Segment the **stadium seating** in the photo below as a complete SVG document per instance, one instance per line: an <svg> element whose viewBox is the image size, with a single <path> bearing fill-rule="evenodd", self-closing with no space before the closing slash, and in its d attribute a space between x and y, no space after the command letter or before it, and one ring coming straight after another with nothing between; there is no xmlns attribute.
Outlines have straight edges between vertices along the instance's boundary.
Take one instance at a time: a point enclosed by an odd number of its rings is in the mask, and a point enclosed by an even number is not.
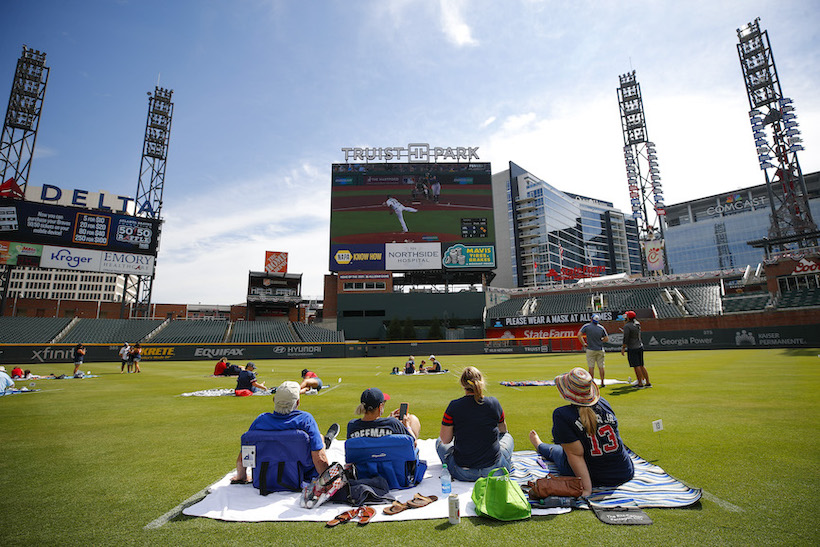
<svg viewBox="0 0 820 547"><path fill-rule="evenodd" d="M150 343L219 343L223 342L229 323L225 321L203 320L174 320L152 337Z"/></svg>
<svg viewBox="0 0 820 547"><path fill-rule="evenodd" d="M820 289L813 287L811 288L803 288L795 289L782 293L777 303L777 308L815 307L820 306Z"/></svg>
<svg viewBox="0 0 820 547"><path fill-rule="evenodd" d="M319 327L302 323L292 323L295 330L302 342L320 343L337 342L344 342L344 336L342 332L338 331L333 331Z"/></svg>
<svg viewBox="0 0 820 547"><path fill-rule="evenodd" d="M121 344L125 342L134 343L142 341L145 337L162 324L164 320L144 319L79 319L59 342L66 343L112 343Z"/></svg>
<svg viewBox="0 0 820 547"><path fill-rule="evenodd" d="M0 317L0 343L47 343L53 340L71 322L72 318L19 317L5 317Z"/></svg>
<svg viewBox="0 0 820 547"><path fill-rule="evenodd" d="M287 323L270 321L237 321L233 327L231 338L231 342L238 343L291 343L300 341L293 337Z"/></svg>
<svg viewBox="0 0 820 547"><path fill-rule="evenodd" d="M771 302L771 297L769 293L765 292L752 293L754 294L734 296L725 296L722 301L723 313L738 313L763 310Z"/></svg>

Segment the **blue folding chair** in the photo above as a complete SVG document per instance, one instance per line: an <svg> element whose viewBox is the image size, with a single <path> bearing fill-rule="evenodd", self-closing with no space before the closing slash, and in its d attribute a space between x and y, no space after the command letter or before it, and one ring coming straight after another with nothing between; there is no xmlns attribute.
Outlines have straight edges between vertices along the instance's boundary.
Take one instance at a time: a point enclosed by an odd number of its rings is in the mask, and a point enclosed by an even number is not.
<svg viewBox="0 0 820 547"><path fill-rule="evenodd" d="M427 462L419 459L413 437L409 435L398 434L381 437L361 437L345 440L345 458L347 463L354 463L359 478L370 478L378 475L386 479L391 489L404 489L413 487L421 482L427 467Z"/></svg>
<svg viewBox="0 0 820 547"><path fill-rule="evenodd" d="M308 482L318 475L312 459L308 434L302 430L267 431L263 430L250 430L241 436L241 446L255 446L256 450L253 472L253 485L263 496L275 491L301 491L303 482Z"/></svg>

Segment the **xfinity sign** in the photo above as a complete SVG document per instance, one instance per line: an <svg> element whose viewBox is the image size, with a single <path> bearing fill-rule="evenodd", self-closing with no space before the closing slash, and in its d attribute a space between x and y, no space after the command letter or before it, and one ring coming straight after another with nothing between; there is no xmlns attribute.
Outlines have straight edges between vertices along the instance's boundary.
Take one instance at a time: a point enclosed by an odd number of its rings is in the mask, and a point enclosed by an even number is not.
<svg viewBox="0 0 820 547"><path fill-rule="evenodd" d="M345 154L345 163L358 162L405 160L410 163L434 163L440 161L464 161L479 160L477 153L478 147L434 147L426 143L411 143L403 147L392 147L362 148L356 147L344 148L340 150Z"/></svg>

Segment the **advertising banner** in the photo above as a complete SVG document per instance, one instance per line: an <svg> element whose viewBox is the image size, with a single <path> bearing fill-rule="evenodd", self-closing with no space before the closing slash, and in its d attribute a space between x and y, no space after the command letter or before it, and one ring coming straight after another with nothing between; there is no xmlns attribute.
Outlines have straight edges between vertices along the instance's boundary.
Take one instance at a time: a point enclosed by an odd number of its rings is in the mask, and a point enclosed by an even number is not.
<svg viewBox="0 0 820 547"><path fill-rule="evenodd" d="M461 244L457 244L447 248L444 252L442 262L445 268L469 268L473 267L486 268L495 268L495 263L494 246L490 245L484 246L466 246Z"/></svg>
<svg viewBox="0 0 820 547"><path fill-rule="evenodd" d="M662 271L664 268L663 241L657 240L650 241L647 241L643 243L647 264L648 271Z"/></svg>
<svg viewBox="0 0 820 547"><path fill-rule="evenodd" d="M331 245L331 257L329 270L333 271L364 271L385 270L385 265L384 246L380 244L351 244L347 245Z"/></svg>
<svg viewBox="0 0 820 547"><path fill-rule="evenodd" d="M83 249L60 247L56 247L44 245L40 262L40 267L45 268L52 268L68 270L99 272L101 265L101 252Z"/></svg>
<svg viewBox="0 0 820 547"><path fill-rule="evenodd" d="M287 273L288 259L288 252L282 252L266 251L265 266L264 272L269 273Z"/></svg>
<svg viewBox="0 0 820 547"><path fill-rule="evenodd" d="M440 243L389 243L385 245L385 265L387 270L396 270L400 271L411 270L438 270L442 269L442 263Z"/></svg>
<svg viewBox="0 0 820 547"><path fill-rule="evenodd" d="M31 266L38 266L42 252L42 245L28 244L17 242L0 241L0 264L10 265Z"/></svg>
<svg viewBox="0 0 820 547"><path fill-rule="evenodd" d="M100 272L111 273L134 275L153 275L154 269L155 257L148 255L141 255L125 253L120 253L108 251L100 252Z"/></svg>
<svg viewBox="0 0 820 547"><path fill-rule="evenodd" d="M86 248L143 254L156 254L158 243L160 220L136 217L103 211L51 205L33 202L0 198L0 235L5 239L45 245Z"/></svg>

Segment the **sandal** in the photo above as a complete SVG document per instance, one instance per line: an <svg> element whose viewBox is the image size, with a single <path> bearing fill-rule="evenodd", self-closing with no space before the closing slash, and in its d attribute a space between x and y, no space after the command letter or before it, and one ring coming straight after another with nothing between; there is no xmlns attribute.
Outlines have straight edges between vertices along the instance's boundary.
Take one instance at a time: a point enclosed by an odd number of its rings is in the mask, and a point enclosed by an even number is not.
<svg viewBox="0 0 820 547"><path fill-rule="evenodd" d="M406 505L410 508L419 508L428 505L433 502L437 501L438 497L434 495L429 497L416 493L413 499L407 502Z"/></svg>
<svg viewBox="0 0 820 547"><path fill-rule="evenodd" d="M359 509L357 508L342 513L338 515L331 520L326 523L326 527L333 527L341 523L347 522L355 518L359 513Z"/></svg>
<svg viewBox="0 0 820 547"><path fill-rule="evenodd" d="M407 504L398 501L394 501L391 505L383 510L383 513L389 515L393 515L408 509Z"/></svg>
<svg viewBox="0 0 820 547"><path fill-rule="evenodd" d="M358 523L361 526L368 524L371 518L376 515L376 510L371 507L362 507L358 510L360 510L360 517Z"/></svg>

